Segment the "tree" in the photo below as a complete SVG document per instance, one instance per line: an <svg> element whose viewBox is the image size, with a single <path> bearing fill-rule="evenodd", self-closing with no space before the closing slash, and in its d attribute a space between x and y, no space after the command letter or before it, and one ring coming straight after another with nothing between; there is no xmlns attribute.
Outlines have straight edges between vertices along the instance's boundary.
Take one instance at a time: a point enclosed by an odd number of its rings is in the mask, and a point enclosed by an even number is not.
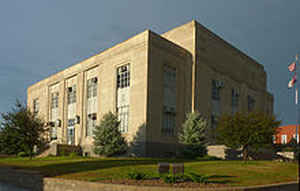
<svg viewBox="0 0 300 191"><path fill-rule="evenodd" d="M178 138L180 143L184 145L183 155L191 157L202 156L203 156L207 153L206 144L207 144L206 137L205 133L208 125L207 121L200 113L196 112L192 112L192 113L187 114L187 117L185 122L184 122L182 131L179 133Z"/></svg>
<svg viewBox="0 0 300 191"><path fill-rule="evenodd" d="M230 148L235 149L242 148L243 158L244 160L248 160L249 156L249 150L254 148L254 152L260 148L272 144L272 137L275 133L277 128L281 123L280 121L276 120L275 116L257 112L252 112L248 113L236 113L233 115L228 115L226 114L221 117L218 123L217 131L218 137L219 142Z"/></svg>
<svg viewBox="0 0 300 191"><path fill-rule="evenodd" d="M24 152L32 158L35 145L37 148L46 143L43 134L48 130L44 128L44 122L23 105L17 99L15 106L13 107L11 112L1 113L2 120L0 125L2 130L0 132L0 152L7 154L17 154L20 152Z"/></svg>
<svg viewBox="0 0 300 191"><path fill-rule="evenodd" d="M127 143L125 139L122 135L119 129L120 122L118 120L117 116L110 112L106 114L105 114L102 119L99 126L96 126L96 127L93 133L94 133L94 152L97 154L107 156L113 156L122 154L126 152L128 148L128 147Z"/></svg>
<svg viewBox="0 0 300 191"><path fill-rule="evenodd" d="M294 158L295 160L299 160L300 148L299 142L298 144L297 141L294 137L288 144L289 147L291 147L294 154Z"/></svg>

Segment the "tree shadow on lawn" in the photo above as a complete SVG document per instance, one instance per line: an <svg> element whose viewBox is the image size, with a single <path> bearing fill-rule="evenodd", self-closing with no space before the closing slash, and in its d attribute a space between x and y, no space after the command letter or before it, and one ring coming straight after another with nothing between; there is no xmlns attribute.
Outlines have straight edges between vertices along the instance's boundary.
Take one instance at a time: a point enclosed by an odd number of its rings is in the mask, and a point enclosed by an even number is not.
<svg viewBox="0 0 300 191"><path fill-rule="evenodd" d="M160 162L174 162L174 160L169 159L153 159L155 160L148 159L142 160L144 159L115 159L110 160L108 159L103 160L99 159L101 160L81 161L77 162L73 162L54 164L50 164L44 165L37 167L16 167L18 168L35 170L40 172L40 173L46 177L51 177L65 175L74 173L78 173L87 171L96 170L107 169L117 167L124 167L128 166L129 168L134 166L141 165L155 165ZM188 160L176 160L176 162L183 162L185 163L190 162L194 162L196 161Z"/></svg>

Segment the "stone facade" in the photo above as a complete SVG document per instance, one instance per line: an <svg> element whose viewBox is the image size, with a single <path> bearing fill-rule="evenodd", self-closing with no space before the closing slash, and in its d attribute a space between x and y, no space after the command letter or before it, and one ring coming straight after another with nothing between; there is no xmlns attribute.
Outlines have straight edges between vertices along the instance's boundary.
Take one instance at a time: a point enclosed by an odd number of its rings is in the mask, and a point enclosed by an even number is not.
<svg viewBox="0 0 300 191"><path fill-rule="evenodd" d="M258 110L269 113L273 113L273 96L267 92L266 73L261 65L195 21L193 21L160 35L148 30L141 33L119 44L28 87L27 98L28 107L34 109L46 122L54 122L47 124L53 127L53 142L73 144L82 146L84 153L92 154L92 137L89 132L94 125L98 123L104 114L110 111L118 114L122 122L122 128L123 134L129 142L135 141L133 150L139 155L148 156L174 154L178 147L176 135L180 130L185 118L186 113L197 110L207 117L213 125L216 118L222 113L230 113L238 111Z"/></svg>

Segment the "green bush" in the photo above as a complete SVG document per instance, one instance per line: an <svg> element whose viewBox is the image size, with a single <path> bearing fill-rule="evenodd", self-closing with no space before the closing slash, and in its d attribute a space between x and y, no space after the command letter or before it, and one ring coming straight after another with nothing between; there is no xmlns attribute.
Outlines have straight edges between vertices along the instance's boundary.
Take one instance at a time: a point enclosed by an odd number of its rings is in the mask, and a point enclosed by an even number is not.
<svg viewBox="0 0 300 191"><path fill-rule="evenodd" d="M68 155L71 157L76 157L80 155L76 152L72 152Z"/></svg>
<svg viewBox="0 0 300 191"><path fill-rule="evenodd" d="M63 148L59 153L60 156L67 156L67 153Z"/></svg>
<svg viewBox="0 0 300 191"><path fill-rule="evenodd" d="M94 152L97 154L110 157L111 156L115 156L123 154L127 152L128 147L127 143L125 139L122 135L119 129L120 122L117 117L117 116L110 112L103 116L103 118L100 123L100 125L95 127L94 134L93 139L94 137Z"/></svg>
<svg viewBox="0 0 300 191"><path fill-rule="evenodd" d="M27 157L29 155L25 152L20 152L16 155L19 157Z"/></svg>
<svg viewBox="0 0 300 191"><path fill-rule="evenodd" d="M195 112L187 114L187 118L183 125L183 127L182 132L179 133L178 138L180 143L184 145L184 148L182 153L185 157L190 158L201 157L207 154L207 147L206 149L207 143L206 136L205 132L208 126L208 122L207 121L201 114L197 112Z"/></svg>
<svg viewBox="0 0 300 191"><path fill-rule="evenodd" d="M299 142L298 144L296 140L296 139L293 138L290 142L289 145L290 149L291 147L291 152L295 153L294 154L294 158L295 160L299 160L300 146Z"/></svg>
<svg viewBox="0 0 300 191"><path fill-rule="evenodd" d="M176 184L174 183L189 181L197 183L205 184L209 183L209 177L204 175L201 175L192 172L182 175L165 174L160 176L160 177L165 183L172 184Z"/></svg>
<svg viewBox="0 0 300 191"><path fill-rule="evenodd" d="M170 174L164 174L166 175L162 175L160 178L166 183L170 184L174 184L178 182L180 178L181 180L182 178L182 176L178 176Z"/></svg>
<svg viewBox="0 0 300 191"><path fill-rule="evenodd" d="M191 173L189 173L185 175L185 180L189 180L193 182L205 184L209 183L208 182L208 177L204 175L199 175L195 173L189 172Z"/></svg>
<svg viewBox="0 0 300 191"><path fill-rule="evenodd" d="M131 179L138 180L142 180L146 179L146 175L147 176L145 173L136 171L132 171L128 173L128 178Z"/></svg>

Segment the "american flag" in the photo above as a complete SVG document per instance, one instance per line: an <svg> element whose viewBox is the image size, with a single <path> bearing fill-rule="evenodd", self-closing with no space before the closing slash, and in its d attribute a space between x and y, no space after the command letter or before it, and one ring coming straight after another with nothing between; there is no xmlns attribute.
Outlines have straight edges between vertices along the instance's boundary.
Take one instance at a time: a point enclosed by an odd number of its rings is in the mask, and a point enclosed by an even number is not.
<svg viewBox="0 0 300 191"><path fill-rule="evenodd" d="M296 62L294 62L288 66L289 71L291 72L295 71L296 67Z"/></svg>

